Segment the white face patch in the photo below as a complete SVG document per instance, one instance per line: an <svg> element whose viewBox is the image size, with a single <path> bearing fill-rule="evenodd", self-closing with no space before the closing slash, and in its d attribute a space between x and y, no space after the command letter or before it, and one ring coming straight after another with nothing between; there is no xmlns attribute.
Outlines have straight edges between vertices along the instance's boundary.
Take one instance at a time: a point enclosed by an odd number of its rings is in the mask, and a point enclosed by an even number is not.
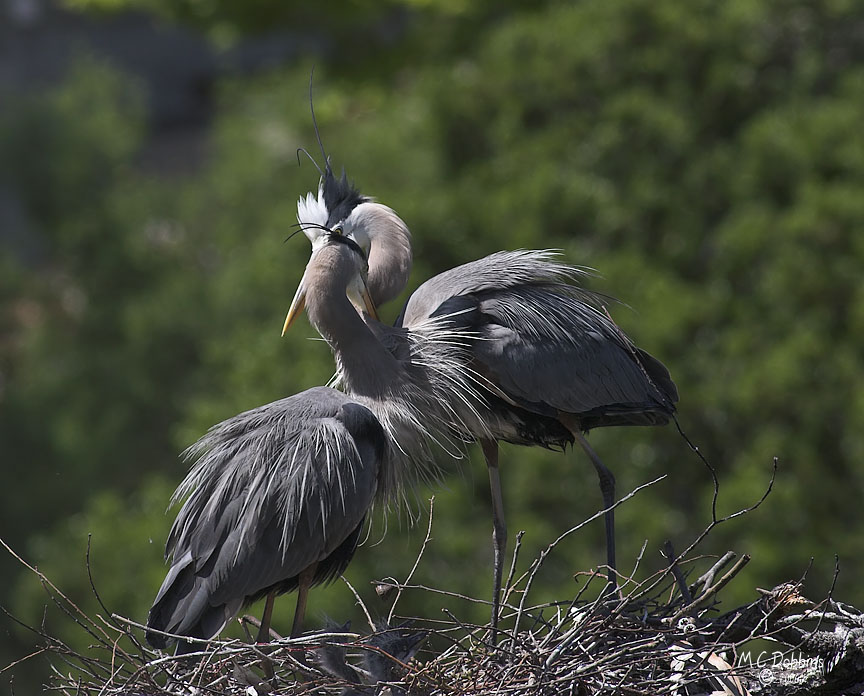
<svg viewBox="0 0 864 696"><path fill-rule="evenodd" d="M328 215L324 199L323 186L319 183L317 197L311 192L298 199L297 208L297 219L304 233L313 245L313 249L316 248L316 241L322 238L326 232L325 227Z"/></svg>

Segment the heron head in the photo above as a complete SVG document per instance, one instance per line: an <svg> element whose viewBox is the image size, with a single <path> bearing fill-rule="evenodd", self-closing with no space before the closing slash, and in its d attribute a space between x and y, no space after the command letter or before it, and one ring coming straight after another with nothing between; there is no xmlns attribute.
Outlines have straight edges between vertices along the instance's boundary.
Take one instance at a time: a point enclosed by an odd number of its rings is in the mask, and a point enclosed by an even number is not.
<svg viewBox="0 0 864 696"><path fill-rule="evenodd" d="M302 152L307 155L320 174L317 195L310 192L298 200L297 209L298 224L312 244L313 252L325 244L327 235L339 231L354 241L371 261L368 271L368 289L377 306L396 297L406 287L412 264L411 236L407 226L393 210L362 194L348 178L343 167L341 177L336 177L321 138L312 102L312 90L310 77L310 109L316 137L323 160L323 169L305 149L298 150L298 156Z"/></svg>
<svg viewBox="0 0 864 696"><path fill-rule="evenodd" d="M314 250L319 244L323 244L322 238L335 231L342 231L354 211L359 205L372 200L361 194L348 180L347 175L343 169L341 178L336 178L328 161L320 180L317 195L310 192L297 201L297 216L298 224L312 244ZM368 252L368 243L364 251Z"/></svg>
<svg viewBox="0 0 864 696"><path fill-rule="evenodd" d="M325 296L334 288L338 292L344 291L347 297L360 312L365 312L377 320L377 310L367 286L368 263L365 252L354 240L337 229L319 234L313 244L313 251L291 304L282 331L283 336L291 324L305 308L308 293Z"/></svg>
<svg viewBox="0 0 864 696"><path fill-rule="evenodd" d="M361 248L369 261L368 287L377 307L399 295L407 284L412 265L411 234L405 222L389 207L357 193L356 189L349 188L345 176L340 181L325 173L317 197L310 193L298 202L298 219L304 232L312 244L313 251L324 243L327 234L338 232L351 239ZM328 207L327 199L331 201L333 208Z"/></svg>

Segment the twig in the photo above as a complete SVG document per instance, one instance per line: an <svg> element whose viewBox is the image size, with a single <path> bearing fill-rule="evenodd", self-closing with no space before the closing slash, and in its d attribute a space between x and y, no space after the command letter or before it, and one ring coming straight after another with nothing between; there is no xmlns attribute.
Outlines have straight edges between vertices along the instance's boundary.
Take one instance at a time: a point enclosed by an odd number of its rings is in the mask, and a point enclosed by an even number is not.
<svg viewBox="0 0 864 696"><path fill-rule="evenodd" d="M392 618L395 612L396 607L402 594L403 590L411 580L419 565L426 548L431 538L432 525L433 519L434 495L429 501L428 525L425 537L413 566L406 578L405 582L399 585L397 591L397 595L392 604L387 619L388 624L392 622Z"/></svg>
<svg viewBox="0 0 864 696"><path fill-rule="evenodd" d="M712 584L717 573L736 557L735 551L728 551L707 571L696 580L690 587L691 593L695 593L699 587L707 587Z"/></svg>
<svg viewBox="0 0 864 696"><path fill-rule="evenodd" d="M524 609L525 599L535 578L543 563L551 552L563 539L581 529L590 523L606 514L609 510L613 510L634 496L642 490L653 485L666 478L665 474L646 483L642 484L620 499L607 509L603 509L560 535L543 550L538 558L534 561L529 569L527 582L519 604L515 621L511 634L516 636Z"/></svg>
<svg viewBox="0 0 864 696"><path fill-rule="evenodd" d="M726 574L724 574L718 582L705 590L698 598L686 606L673 616L673 623L682 617L688 614L707 601L712 598L751 560L749 554L743 554Z"/></svg>
<svg viewBox="0 0 864 696"><path fill-rule="evenodd" d="M663 555L668 561L669 567L672 572L677 584L683 600L685 604L689 604L693 600L683 573L678 565L671 540L664 541Z"/></svg>
<svg viewBox="0 0 864 696"><path fill-rule="evenodd" d="M340 576L342 580L347 586L354 596L357 602L357 605L360 606L367 620L369 626L372 631L376 630L375 623L365 604L359 594L350 582L344 576Z"/></svg>
<svg viewBox="0 0 864 696"><path fill-rule="evenodd" d="M51 649L48 647L43 647L15 661L0 669L0 674L8 670L13 668L22 663L34 657L40 656Z"/></svg>

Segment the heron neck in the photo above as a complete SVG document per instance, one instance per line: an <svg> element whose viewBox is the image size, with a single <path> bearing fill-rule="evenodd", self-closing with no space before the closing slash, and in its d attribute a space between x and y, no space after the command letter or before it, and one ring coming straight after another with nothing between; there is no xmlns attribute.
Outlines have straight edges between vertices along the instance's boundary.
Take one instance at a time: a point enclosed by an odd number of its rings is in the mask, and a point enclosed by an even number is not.
<svg viewBox="0 0 864 696"><path fill-rule="evenodd" d="M392 209L381 204L368 202L359 207L354 215L359 217L369 232L370 246L368 257L368 275L367 284L375 304L379 307L399 295L406 288L412 265L412 256L411 235L407 226Z"/></svg>
<svg viewBox="0 0 864 696"><path fill-rule="evenodd" d="M410 246L404 247L392 246L388 248L379 240L373 239L369 256L368 287L376 306L379 307L397 297L406 287L411 269L411 251Z"/></svg>
<svg viewBox="0 0 864 696"><path fill-rule="evenodd" d="M331 347L348 393L378 399L391 395L400 381L401 365L383 345L365 323L345 295L343 289L341 293L334 293L332 297L324 298L320 301L307 302L307 312L314 326Z"/></svg>

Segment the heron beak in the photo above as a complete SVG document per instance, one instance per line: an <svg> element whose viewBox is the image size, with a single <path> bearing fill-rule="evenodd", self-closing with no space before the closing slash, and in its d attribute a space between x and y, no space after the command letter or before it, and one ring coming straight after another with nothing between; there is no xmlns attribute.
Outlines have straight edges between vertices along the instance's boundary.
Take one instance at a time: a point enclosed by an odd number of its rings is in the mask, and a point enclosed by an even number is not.
<svg viewBox="0 0 864 696"><path fill-rule="evenodd" d="M290 326L298 315L302 313L305 307L306 288L305 285L305 273L304 273L293 299L287 314L281 335L284 336Z"/></svg>
<svg viewBox="0 0 864 696"><path fill-rule="evenodd" d="M365 310L367 314L377 321L379 320L377 310L369 292L364 276L358 275L346 290L349 298L356 308Z"/></svg>
<svg viewBox="0 0 864 696"><path fill-rule="evenodd" d="M362 287L361 298L368 314L377 321L379 321L379 317L375 306L369 293L365 280L363 278Z"/></svg>

